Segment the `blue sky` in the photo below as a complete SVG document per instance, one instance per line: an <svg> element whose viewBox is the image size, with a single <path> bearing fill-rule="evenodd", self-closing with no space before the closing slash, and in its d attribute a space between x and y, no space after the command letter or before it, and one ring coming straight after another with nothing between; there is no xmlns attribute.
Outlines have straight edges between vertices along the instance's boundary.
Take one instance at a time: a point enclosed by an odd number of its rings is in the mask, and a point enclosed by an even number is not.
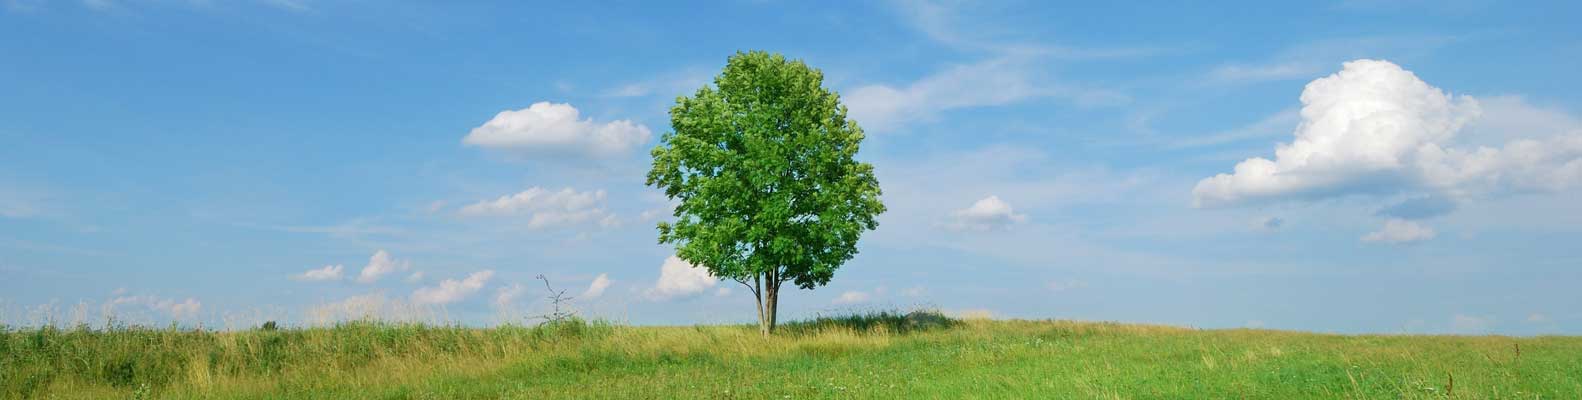
<svg viewBox="0 0 1582 400"><path fill-rule="evenodd" d="M546 311L540 273L568 292L584 314L637 324L749 322L754 318L749 292L696 274L654 239L670 203L643 183L648 151L669 128L666 111L674 99L708 83L735 50L778 51L821 69L869 135L860 157L876 166L889 210L828 287L783 295L782 317L883 308L936 307L953 313L1355 333L1582 333L1582 201L1582 34L1577 3L1413 2L1162 4L1122 8L1096 4L752 1L704 4L414 3L349 1L7 0L0 2L0 319L14 325L87 320L245 327L269 318L307 325L363 316L492 324Z"/></svg>

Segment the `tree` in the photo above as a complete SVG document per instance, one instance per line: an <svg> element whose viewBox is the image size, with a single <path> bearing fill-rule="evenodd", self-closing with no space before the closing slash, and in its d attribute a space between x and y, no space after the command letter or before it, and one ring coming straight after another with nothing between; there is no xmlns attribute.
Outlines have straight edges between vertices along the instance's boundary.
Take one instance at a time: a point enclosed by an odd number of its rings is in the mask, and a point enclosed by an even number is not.
<svg viewBox="0 0 1582 400"><path fill-rule="evenodd" d="M680 97L670 111L673 131L662 136L660 145L652 151L653 165L646 183L663 190L670 199L678 201L672 222L658 223L659 242L674 244L677 257L708 270L715 277L733 280L747 286L756 299L760 330L765 336L774 332L780 289L786 281L806 290L827 284L837 269L858 253L856 245L862 232L877 228L875 217L885 211L872 165L854 160L864 135L857 123L849 118L837 94L822 87L822 73L798 60L787 60L783 55L756 51L734 54L712 86L701 87L692 97Z"/></svg>

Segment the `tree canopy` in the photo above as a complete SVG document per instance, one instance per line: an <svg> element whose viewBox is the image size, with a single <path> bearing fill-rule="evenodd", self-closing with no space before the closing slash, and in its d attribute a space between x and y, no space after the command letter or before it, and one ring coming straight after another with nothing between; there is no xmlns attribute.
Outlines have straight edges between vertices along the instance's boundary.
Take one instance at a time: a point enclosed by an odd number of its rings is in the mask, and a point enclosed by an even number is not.
<svg viewBox="0 0 1582 400"><path fill-rule="evenodd" d="M876 216L886 211L872 165L855 160L865 134L850 118L837 93L823 87L823 72L781 55L755 51L735 53L715 80L689 97L680 97L670 111L672 129L652 152L653 164L646 181L677 202L673 221L658 223L659 242L674 244L677 256L708 271L715 277L734 280L748 286L758 300L761 327L765 333L772 332L780 285L786 281L808 290L828 283L838 268L858 253L857 242L864 231L877 229Z"/></svg>

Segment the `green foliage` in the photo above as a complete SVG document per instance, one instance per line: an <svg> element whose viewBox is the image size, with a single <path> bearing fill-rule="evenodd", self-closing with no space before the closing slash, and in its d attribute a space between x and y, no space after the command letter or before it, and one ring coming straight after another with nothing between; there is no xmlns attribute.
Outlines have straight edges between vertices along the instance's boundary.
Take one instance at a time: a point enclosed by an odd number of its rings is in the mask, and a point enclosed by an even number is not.
<svg viewBox="0 0 1582 400"><path fill-rule="evenodd" d="M934 310L920 310L903 313L896 311L881 311L842 315L826 316L820 315L811 320L790 322L784 326L785 332L802 335L815 334L832 329L845 329L858 332L901 334L954 327L963 323Z"/></svg>
<svg viewBox="0 0 1582 400"><path fill-rule="evenodd" d="M690 97L680 97L670 112L673 132L665 134L652 153L653 165L646 182L663 190L667 196L678 201L673 222L659 223L659 242L675 244L677 257L708 269L714 276L748 282L763 277L766 286L788 281L807 290L827 283L838 268L856 254L860 233L877 228L875 217L886 210L879 198L881 192L871 165L854 160L864 136L861 128L849 118L837 94L822 87L822 72L777 54L756 51L735 54L711 87L703 87Z"/></svg>

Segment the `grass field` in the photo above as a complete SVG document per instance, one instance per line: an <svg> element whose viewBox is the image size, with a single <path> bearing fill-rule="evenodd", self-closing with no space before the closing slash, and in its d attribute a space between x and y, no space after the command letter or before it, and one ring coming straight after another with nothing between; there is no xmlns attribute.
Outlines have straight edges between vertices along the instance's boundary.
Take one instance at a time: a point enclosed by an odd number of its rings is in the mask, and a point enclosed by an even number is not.
<svg viewBox="0 0 1582 400"><path fill-rule="evenodd" d="M1199 330L1160 326L1059 321L956 321L933 315L884 314L788 323L776 337L762 338L752 326L634 327L575 321L545 326L477 328L347 322L336 327L225 332L172 329L7 329L0 337L0 398L290 398L448 399L457 398L1093 398L1115 399L1178 398L1582 399L1582 337L1330 335L1266 330Z"/></svg>

